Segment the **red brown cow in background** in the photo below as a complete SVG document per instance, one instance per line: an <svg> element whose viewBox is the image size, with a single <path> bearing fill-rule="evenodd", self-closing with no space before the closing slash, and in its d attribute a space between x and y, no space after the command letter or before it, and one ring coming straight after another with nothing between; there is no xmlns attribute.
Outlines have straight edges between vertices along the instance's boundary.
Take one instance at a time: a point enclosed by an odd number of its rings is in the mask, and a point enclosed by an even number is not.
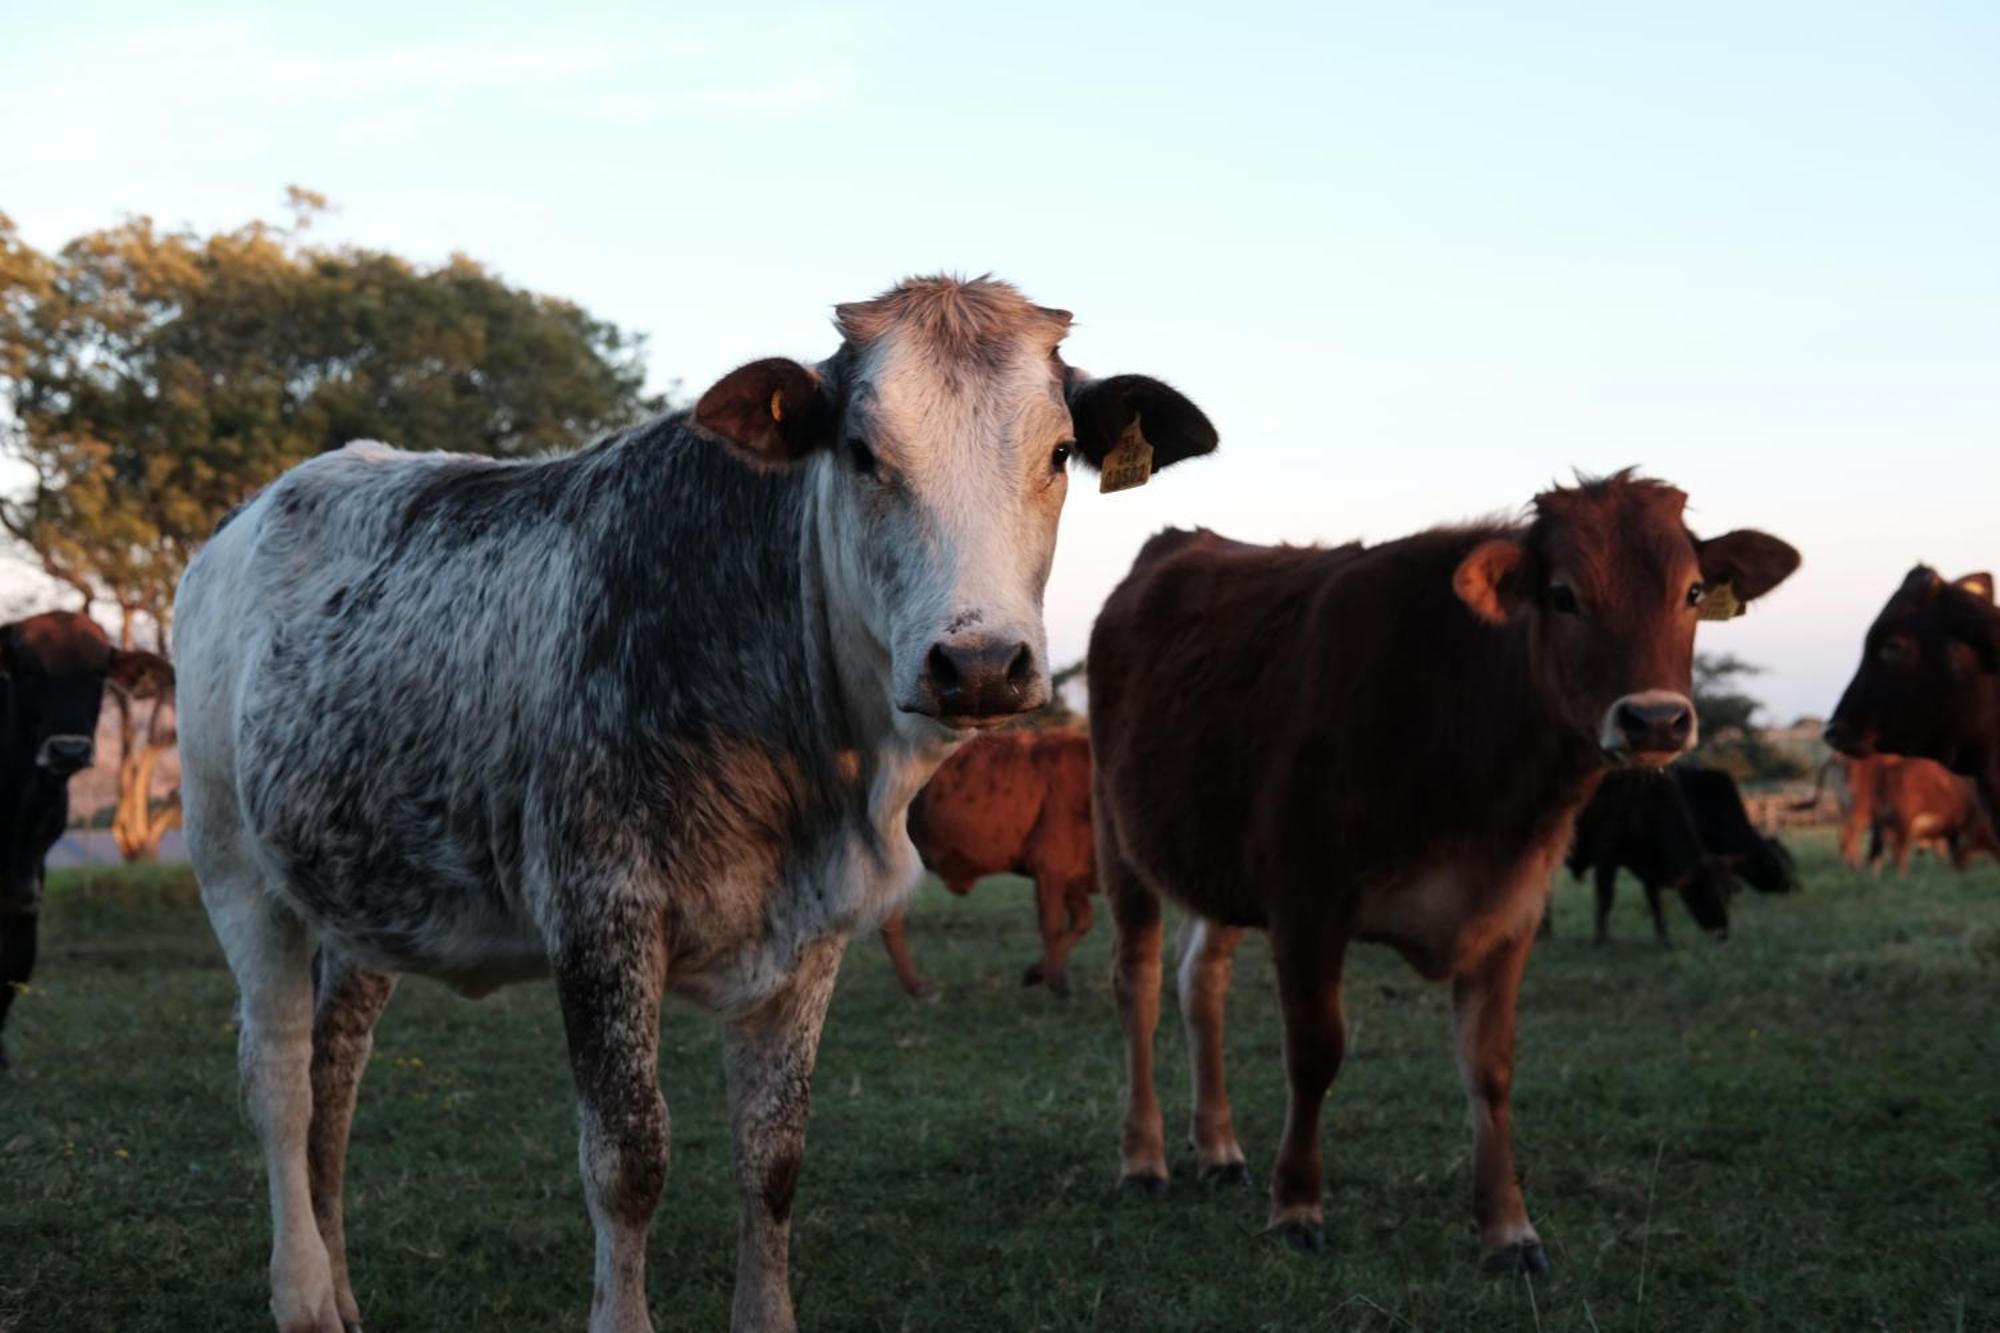
<svg viewBox="0 0 2000 1333"><path fill-rule="evenodd" d="M1983 851L2000 859L2000 841L1980 808L1974 784L1930 759L1878 754L1870 758L1844 760L1852 804L1840 832L1840 854L1849 866L1876 868L1885 846L1900 874L1907 875L1910 859L1918 845L1928 842L1937 845L1941 855L1948 854L1955 869L1963 870L1972 856ZM1870 834L1865 859L1860 844L1861 833Z"/></svg>
<svg viewBox="0 0 2000 1333"><path fill-rule="evenodd" d="M1866 633L1861 663L1836 707L1825 733L1830 746L1856 759L1886 754L1928 757L1973 780L1989 820L2000 810L2000 610L1995 609L1993 576L1979 572L1948 583L1935 570L1919 564L1892 595Z"/></svg>
<svg viewBox="0 0 2000 1333"><path fill-rule="evenodd" d="M1340 990L1345 949L1356 938L1394 946L1425 978L1452 982L1459 1060L1474 1125L1474 1209L1489 1272L1545 1272L1549 1261L1525 1209L1512 1158L1510 1110L1517 991L1550 881L1578 810L1612 764L1663 764L1696 740L1690 675L1697 617L1759 597L1792 573L1799 556L1785 543L1751 530L1698 541L1684 526L1682 492L1625 474L1538 496L1532 521L1438 529L1372 548L1273 548L1236 543L1206 532L1169 531L1150 540L1099 616L1089 649L1098 855L1117 932L1115 986L1129 1054L1121 1156L1125 1183L1145 1194L1163 1190L1169 1172L1151 1059L1161 985L1163 895L1199 916L1184 938L1180 1000L1193 1051L1195 1156L1203 1174L1241 1175L1243 1161L1222 1082L1222 1018L1231 954L1243 927L1268 931L1282 1004L1289 1106L1272 1180L1271 1224L1302 1250L1324 1248L1319 1118L1347 1039Z"/></svg>
<svg viewBox="0 0 2000 1333"><path fill-rule="evenodd" d="M981 876L1011 873L1033 878L1044 955L1023 972L1024 985L1044 984L1053 994L1067 994L1065 965L1068 954L1093 923L1090 895L1096 884L1090 805L1091 760L1089 736L1078 729L1000 732L973 739L953 754L918 796L909 813L909 833L926 866L937 873L951 892L964 896ZM931 991L917 972L908 950L903 913L883 925L883 940L905 991L921 999Z"/></svg>

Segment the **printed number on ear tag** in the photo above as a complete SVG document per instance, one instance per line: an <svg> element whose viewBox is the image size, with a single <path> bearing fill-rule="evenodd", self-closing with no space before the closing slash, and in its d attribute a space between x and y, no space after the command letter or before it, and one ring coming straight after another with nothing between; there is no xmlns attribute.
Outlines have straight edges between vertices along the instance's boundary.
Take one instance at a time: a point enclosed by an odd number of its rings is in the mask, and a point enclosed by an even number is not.
<svg viewBox="0 0 2000 1333"><path fill-rule="evenodd" d="M1136 413L1111 450L1106 453L1100 468L1100 493L1111 493L1144 485L1150 478L1152 470L1153 448L1143 435L1140 418Z"/></svg>
<svg viewBox="0 0 2000 1333"><path fill-rule="evenodd" d="M1697 612L1698 619L1714 621L1728 620L1745 614L1748 606L1736 597L1731 583L1723 582L1709 589L1699 605Z"/></svg>

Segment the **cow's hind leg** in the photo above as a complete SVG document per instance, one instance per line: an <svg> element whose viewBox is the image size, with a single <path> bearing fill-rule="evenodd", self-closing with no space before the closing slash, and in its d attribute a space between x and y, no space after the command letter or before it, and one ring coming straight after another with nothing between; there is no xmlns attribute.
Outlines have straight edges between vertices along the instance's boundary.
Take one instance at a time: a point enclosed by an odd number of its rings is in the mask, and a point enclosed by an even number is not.
<svg viewBox="0 0 2000 1333"><path fill-rule="evenodd" d="M1245 932L1191 915L1184 919L1178 934L1178 997L1188 1042L1194 1102L1189 1134L1201 1177L1221 1183L1247 1185L1249 1177L1244 1154L1235 1132L1225 1084L1224 1055L1225 1011L1235 952Z"/></svg>
<svg viewBox="0 0 2000 1333"><path fill-rule="evenodd" d="M396 981L392 975L361 969L340 956L323 951L318 957L311 1074L313 1104L308 1144L308 1160L313 1209L327 1252L339 1315L351 1333L360 1328L360 1316L350 1281L345 1245L342 1201L344 1166L357 1092L372 1048L374 1028L388 1002Z"/></svg>
<svg viewBox="0 0 2000 1333"><path fill-rule="evenodd" d="M328 1256L314 1213L308 1163L308 1144L312 1114L313 1008L310 943L303 923L267 896L249 874L206 875L202 883L204 901L240 990L239 1060L247 1106L263 1147L273 1225L271 1267L272 1309L281 1333L345 1333Z"/></svg>
<svg viewBox="0 0 2000 1333"><path fill-rule="evenodd" d="M661 918L639 906L621 904L594 912L590 929L575 933L558 952L555 972L573 1075L579 1095L579 1155L587 1206L595 1229L595 1267L589 1333L651 1333L645 1287L645 1242L668 1170L669 1112L658 1085L657 1052L666 955Z"/></svg>
<svg viewBox="0 0 2000 1333"><path fill-rule="evenodd" d="M39 912L33 908L15 911L0 905L0 1069L5 1069L9 1062L4 1040L6 1019L17 995L26 988L31 977L38 948Z"/></svg>
<svg viewBox="0 0 2000 1333"><path fill-rule="evenodd" d="M1099 819L1098 844L1102 881L1115 926L1113 984L1126 1045L1126 1085L1121 1136L1121 1188L1132 1193L1155 1196L1165 1190L1168 1181L1163 1119L1157 1096L1153 1063L1161 984L1163 931L1161 902L1114 850L1110 832Z"/></svg>
<svg viewBox="0 0 2000 1333"><path fill-rule="evenodd" d="M796 1184L802 1167L812 1073L825 1016L846 942L834 935L808 945L782 988L757 1008L732 1022L726 1032L726 1068L733 1127L733 1149L740 1208L737 1269L732 1322L735 1333L788 1333L796 1327L788 1280L789 1226Z"/></svg>
<svg viewBox="0 0 2000 1333"><path fill-rule="evenodd" d="M1595 869L1595 902L1596 908L1594 942L1601 947L1608 942L1608 924L1615 897L1615 890L1618 867L1611 863L1600 863Z"/></svg>
<svg viewBox="0 0 2000 1333"><path fill-rule="evenodd" d="M1272 939L1284 1024L1284 1051L1289 1097L1283 1136L1272 1175L1270 1227L1283 1233L1294 1249L1316 1254L1325 1248L1320 1117L1326 1096L1342 1064L1346 1039L1341 987L1345 942L1295 923L1289 927L1274 923Z"/></svg>
<svg viewBox="0 0 2000 1333"><path fill-rule="evenodd" d="M1488 956L1455 979L1453 997L1457 1028L1458 1062L1468 1098L1474 1134L1474 1210L1482 1241L1482 1269L1497 1274L1546 1274L1550 1264L1534 1227L1530 1224L1514 1167L1511 1138L1510 1101L1513 1074L1517 995L1532 939L1526 932L1500 944Z"/></svg>

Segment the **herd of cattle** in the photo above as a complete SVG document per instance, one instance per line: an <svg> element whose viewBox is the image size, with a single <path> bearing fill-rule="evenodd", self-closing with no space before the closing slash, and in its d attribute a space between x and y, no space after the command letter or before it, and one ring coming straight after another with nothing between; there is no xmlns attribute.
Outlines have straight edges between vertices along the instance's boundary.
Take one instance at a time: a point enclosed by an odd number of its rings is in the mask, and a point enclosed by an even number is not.
<svg viewBox="0 0 2000 1333"><path fill-rule="evenodd" d="M818 1037L847 938L878 924L905 988L922 994L900 912L926 864L955 892L1003 870L1033 879L1044 952L1023 977L1057 992L1101 890L1115 930L1113 985L1128 1058L1120 1146L1124 1186L1157 1195L1170 1176L1152 1058L1164 970L1163 902L1182 906L1176 987L1193 1066L1192 1148L1204 1177L1244 1178L1221 1057L1232 956L1248 929L1267 934L1282 1002L1289 1103L1271 1182L1271 1226L1308 1252L1325 1246L1319 1114L1345 1053L1341 966L1350 941L1384 943L1453 992L1457 1053L1474 1126L1474 1212L1488 1271L1547 1272L1511 1156L1516 994L1558 863L1595 873L1601 941L1619 867L1637 874L1663 940L1666 889L1718 935L1737 881L1770 893L1798 887L1785 849L1756 833L1728 776L1677 761L1697 743L1690 677L1697 621L1738 615L1798 567L1793 548L1754 529L1697 538L1678 489L1625 473L1536 495L1524 520L1441 527L1375 546L1266 547L1175 529L1152 538L1099 614L1090 643L1091 731L994 731L1049 700L1042 600L1072 459L1117 491L1216 447L1217 433L1195 403L1154 378L1086 375L1058 351L1071 319L993 280L919 279L837 311L840 346L816 366L768 358L725 375L696 404L561 458L507 463L355 445L297 467L227 517L182 580L175 642L186 834L206 907L239 985L242 1083L270 1177L272 1309L281 1330L342 1333L361 1324L343 1243L342 1174L356 1089L398 974L424 973L474 996L522 976L554 975L578 1094L581 1168L596 1239L592 1330L646 1330L646 1233L664 1186L669 1126L656 1071L659 1005L672 992L722 1023L741 1219L733 1325L790 1330L789 1231ZM1902 864L1916 841L1943 839L1956 859L1996 845L1985 814L2000 795L2000 618L1983 575L1950 583L1920 567L1877 618L1826 737L1852 759L1853 855L1878 829ZM63 779L87 761L100 692L171 682L160 659L114 650L83 616L55 614L6 627L8 874L0 889L0 978L26 980L45 847L63 822Z"/></svg>

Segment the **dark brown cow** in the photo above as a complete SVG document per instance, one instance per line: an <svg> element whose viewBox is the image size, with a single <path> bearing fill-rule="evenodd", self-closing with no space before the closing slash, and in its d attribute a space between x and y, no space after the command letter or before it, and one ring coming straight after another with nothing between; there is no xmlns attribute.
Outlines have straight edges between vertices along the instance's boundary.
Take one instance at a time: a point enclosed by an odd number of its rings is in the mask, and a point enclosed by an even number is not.
<svg viewBox="0 0 2000 1333"><path fill-rule="evenodd" d="M1879 753L1930 758L1974 780L1990 820L2000 805L2000 613L1994 606L1992 576L1981 572L1948 583L1935 570L1920 564L1909 573L1867 631L1861 663L1841 698L1825 731L1829 745L1852 758L1867 758Z"/></svg>
<svg viewBox="0 0 2000 1333"><path fill-rule="evenodd" d="M1067 994L1066 958L1093 923L1090 895L1097 882L1090 813L1090 747L1087 733L1068 728L998 733L973 739L952 755L914 801L909 814L909 833L926 866L937 873L951 892L963 896L985 875L1013 873L1034 879L1043 957L1023 972L1024 985L1044 984L1053 994ZM909 955L902 912L882 926L883 939L906 992L920 998L931 993Z"/></svg>
<svg viewBox="0 0 2000 1333"><path fill-rule="evenodd" d="M1543 1272L1549 1262L1526 1213L1512 1162L1509 1104L1517 990L1551 875L1580 807L1613 763L1663 764L1694 742L1690 673L1697 616L1762 596L1797 567L1796 551L1754 530L1698 541L1684 527L1682 492L1626 473L1538 496L1531 521L1438 529L1373 548L1264 548L1181 530L1154 537L1099 616L1089 650L1099 863L1117 930L1115 984L1129 1052L1122 1153L1126 1185L1155 1194L1169 1175L1151 1057L1161 983L1162 895L1199 914L1183 935L1180 1000L1194 1055L1193 1150L1203 1175L1243 1175L1222 1078L1222 1017L1231 953L1244 927L1269 932L1284 1015L1289 1105L1272 1181L1271 1224L1302 1250L1324 1247L1319 1114L1345 1049L1340 980L1345 949L1355 938L1392 945L1426 978L1453 983L1459 1058L1474 1120L1474 1206L1490 1271Z"/></svg>
<svg viewBox="0 0 2000 1333"><path fill-rule="evenodd" d="M2000 841L1981 809L1973 783L1932 760L1891 755L1877 755L1871 758L1845 760L1852 805L1841 831L1841 854L1848 864L1875 869L1885 849L1902 875L1907 875L1910 859L1918 846L1929 842L1950 858L1955 869L1963 870L1971 857L1983 851L2000 859ZM1870 834L1865 859L1860 847L1860 833Z"/></svg>
<svg viewBox="0 0 2000 1333"><path fill-rule="evenodd" d="M0 626L0 1029L16 995L27 987L36 960L44 860L68 821L68 778L91 764L103 692L107 682L131 694L171 687L173 668L153 653L114 648L101 627L81 613L57 610ZM4 1045L0 1043L0 1069L9 1063Z"/></svg>

